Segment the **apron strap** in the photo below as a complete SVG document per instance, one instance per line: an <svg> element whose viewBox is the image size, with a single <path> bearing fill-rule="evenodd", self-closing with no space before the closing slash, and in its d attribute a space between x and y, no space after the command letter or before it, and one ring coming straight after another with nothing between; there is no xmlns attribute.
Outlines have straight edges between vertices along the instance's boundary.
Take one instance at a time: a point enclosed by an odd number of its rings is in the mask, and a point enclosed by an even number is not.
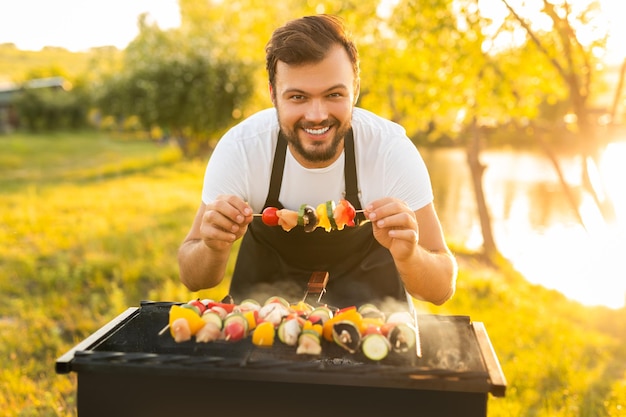
<svg viewBox="0 0 626 417"><path fill-rule="evenodd" d="M271 206L280 209L284 208L279 201L279 196L282 182L287 146L287 141L281 131L279 133L276 148L274 156L273 165L270 179L270 183L267 198L265 203L265 207Z"/></svg>
<svg viewBox="0 0 626 417"><path fill-rule="evenodd" d="M357 172L355 158L354 140L353 135L353 131L351 128L344 138L344 146L345 160L344 171L346 191L345 198L353 205L356 210L360 210L362 209L358 194ZM363 213L359 212L356 216L357 224L366 220Z"/></svg>

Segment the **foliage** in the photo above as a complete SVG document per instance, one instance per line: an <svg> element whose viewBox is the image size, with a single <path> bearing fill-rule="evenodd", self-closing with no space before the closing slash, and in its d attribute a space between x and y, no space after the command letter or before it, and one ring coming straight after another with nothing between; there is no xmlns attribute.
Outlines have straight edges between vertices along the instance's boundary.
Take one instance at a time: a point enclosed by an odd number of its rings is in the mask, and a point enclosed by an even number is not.
<svg viewBox="0 0 626 417"><path fill-rule="evenodd" d="M0 82L5 81L10 81L16 83L21 83L31 78L36 78L40 76L62 75L71 80L78 78L85 73L93 56L97 51L96 49L86 52L72 52L63 48L47 47L39 51L26 51L18 49L15 44L0 44Z"/></svg>
<svg viewBox="0 0 626 417"><path fill-rule="evenodd" d="M177 31L165 32L140 20L140 35L130 44L125 52L124 70L114 74L104 82L97 100L99 109L106 115L113 115L118 121L131 116L136 116L146 130L157 126L178 139L184 152L188 154L196 153L196 147L208 144L208 136L230 126L234 119L241 117L241 109L252 92L250 72L245 63L225 56L217 57L212 48L212 40L208 37L184 37Z"/></svg>
<svg viewBox="0 0 626 417"><path fill-rule="evenodd" d="M17 96L14 103L15 108L20 116L19 121L20 127L33 131L53 131L61 129L75 129L87 127L87 112L90 106L90 98L82 85L69 91L62 89L43 88L39 89L23 89Z"/></svg>
<svg viewBox="0 0 626 417"><path fill-rule="evenodd" d="M54 360L129 307L137 306L141 300L184 301L198 296L220 298L225 294L227 281L219 289L190 293L178 281L176 252L191 223L198 204L205 161L185 161L177 148L144 141L115 139L96 133L85 135L57 133L53 135L10 135L0 139L0 242L0 293L4 294L0 310L0 407L7 417L28 416L76 416L76 375L55 375ZM419 303L419 310L439 314L462 314L484 323L508 381L506 398L489 398L489 416L620 416L626 404L626 311L585 307L564 298L561 294L528 283L504 262L495 268L485 266L478 258L455 247L461 263L457 294L441 308Z"/></svg>

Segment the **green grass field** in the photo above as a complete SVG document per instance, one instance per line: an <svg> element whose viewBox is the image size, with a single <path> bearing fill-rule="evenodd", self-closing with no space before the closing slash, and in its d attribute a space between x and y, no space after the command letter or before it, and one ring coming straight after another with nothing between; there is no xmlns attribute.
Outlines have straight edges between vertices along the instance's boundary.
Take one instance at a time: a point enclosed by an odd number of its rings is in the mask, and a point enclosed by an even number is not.
<svg viewBox="0 0 626 417"><path fill-rule="evenodd" d="M218 298L226 294L225 287L190 294L178 281L176 250L190 225L199 201L205 160L185 161L175 148L146 141L117 138L90 132L81 134L21 135L0 136L0 313L0 414L7 417L44 416L75 416L75 374L57 375L53 368L58 357L130 306L138 306L141 300L185 301L198 296ZM420 305L424 312L467 315L485 324L508 381L506 398L489 398L489 416L564 416L614 417L626 415L626 311L584 307L554 292L528 283L505 264L498 271L485 266L472 256L462 255L457 295L443 307Z"/></svg>

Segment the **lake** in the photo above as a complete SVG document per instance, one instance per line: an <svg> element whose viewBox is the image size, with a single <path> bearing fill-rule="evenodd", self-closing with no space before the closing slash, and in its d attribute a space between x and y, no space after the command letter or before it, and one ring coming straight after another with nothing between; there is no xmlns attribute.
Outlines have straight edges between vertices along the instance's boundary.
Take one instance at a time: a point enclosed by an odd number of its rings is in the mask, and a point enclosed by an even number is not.
<svg viewBox="0 0 626 417"><path fill-rule="evenodd" d="M547 157L540 153L501 150L482 152L481 160L487 167L483 177L485 195L492 220L494 238L499 250L529 281L558 291L586 305L603 305L619 309L626 304L626 268L622 257L626 254L626 188L622 182L626 177L626 142L616 142L607 147L596 174L605 178L606 193L612 197L617 217L616 223L607 225L603 222L589 195L582 190L580 160L574 157L562 157L560 161L565 178L575 188L585 227L580 224L561 187L556 173ZM471 179L464 149L420 149L429 168L435 196L435 204L448 241L476 249L481 248L482 238Z"/></svg>

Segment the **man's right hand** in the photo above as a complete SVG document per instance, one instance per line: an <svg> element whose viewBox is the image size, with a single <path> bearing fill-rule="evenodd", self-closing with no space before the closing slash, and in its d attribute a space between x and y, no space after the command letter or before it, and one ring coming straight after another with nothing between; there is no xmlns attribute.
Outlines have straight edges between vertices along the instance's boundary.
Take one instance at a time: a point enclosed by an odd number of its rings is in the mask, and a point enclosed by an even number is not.
<svg viewBox="0 0 626 417"><path fill-rule="evenodd" d="M253 212L250 206L239 197L231 195L220 195L213 201L206 204L202 216L200 227L200 236L207 247L216 250L222 250L229 246L246 233L248 224L253 220Z"/></svg>

